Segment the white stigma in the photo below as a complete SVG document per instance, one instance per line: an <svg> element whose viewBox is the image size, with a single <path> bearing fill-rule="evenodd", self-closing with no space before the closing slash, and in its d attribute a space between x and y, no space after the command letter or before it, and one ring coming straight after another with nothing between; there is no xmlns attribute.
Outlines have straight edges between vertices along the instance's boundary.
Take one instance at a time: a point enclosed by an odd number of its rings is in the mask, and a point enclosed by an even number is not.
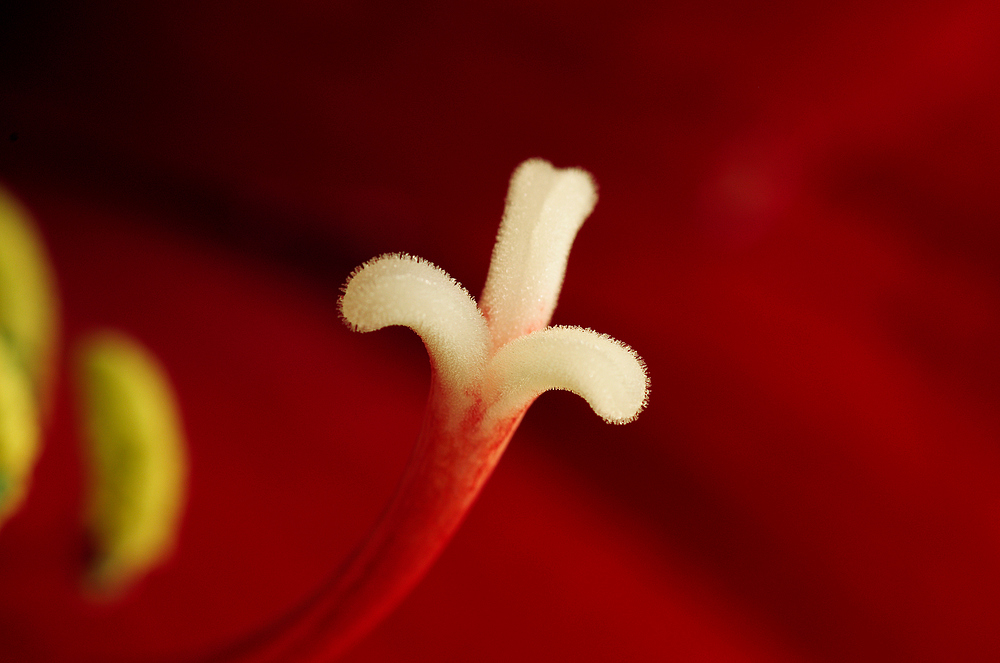
<svg viewBox="0 0 1000 663"><path fill-rule="evenodd" d="M555 308L565 272L570 249L577 232L596 204L596 190L592 179L587 172L577 169L556 170L549 162L533 158L521 164L512 175L503 219L499 231L480 305L488 320L494 349L501 347L513 339L547 325Z"/></svg>
<svg viewBox="0 0 1000 663"><path fill-rule="evenodd" d="M506 413L524 408L543 392L549 390L567 390L584 398L596 413L610 423L628 423L636 417L646 404L649 383L643 362L631 348L613 338L584 328L559 326L549 328L515 339L498 351L490 363L489 402L493 403L490 415L501 417Z"/></svg>
<svg viewBox="0 0 1000 663"><path fill-rule="evenodd" d="M343 317L356 331L367 332L394 325L408 326L422 338L438 378L448 388L466 390L481 381L488 350L488 331L484 320L474 300L465 289L441 269L426 261L404 254L387 254L369 261L356 270L348 280L339 306Z"/></svg>
<svg viewBox="0 0 1000 663"><path fill-rule="evenodd" d="M588 173L577 169L557 170L547 162L534 158L520 165L512 177L505 211L479 308L469 293L442 270L425 261L403 254L387 254L363 264L349 279L339 306L344 319L357 331L365 332L396 324L410 327L421 337L430 356L437 380L460 401L455 403L460 409L469 406L464 396L482 399L485 426L520 412L541 393L552 388L571 391L585 398L598 415L612 423L625 423L634 419L647 403L648 381L643 362L631 348L605 335L577 327L546 328L558 298L572 241L597 200L593 182Z"/></svg>

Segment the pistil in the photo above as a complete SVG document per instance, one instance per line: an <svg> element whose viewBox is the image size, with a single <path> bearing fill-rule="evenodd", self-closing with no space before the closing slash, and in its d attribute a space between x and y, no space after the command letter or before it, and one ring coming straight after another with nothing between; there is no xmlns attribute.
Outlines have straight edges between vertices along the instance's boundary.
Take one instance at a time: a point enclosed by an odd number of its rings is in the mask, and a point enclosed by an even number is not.
<svg viewBox="0 0 1000 663"><path fill-rule="evenodd" d="M649 384L644 365L634 351L612 338L580 327L547 327L558 298L572 241L597 200L591 176L577 169L560 170L538 159L525 162L515 171L481 303L477 305L469 293L442 270L425 261L403 254L388 254L367 262L350 276L341 301L341 314L354 331L368 332L392 325L409 326L422 338L432 363L432 382L424 423L410 460L393 499L373 531L335 577L308 602L256 641L229 653L227 657L243 661L327 661L341 654L389 614L418 583L453 535L495 467L528 407L539 394L550 389L565 389L581 395L602 418L616 424L633 420L646 405Z"/></svg>

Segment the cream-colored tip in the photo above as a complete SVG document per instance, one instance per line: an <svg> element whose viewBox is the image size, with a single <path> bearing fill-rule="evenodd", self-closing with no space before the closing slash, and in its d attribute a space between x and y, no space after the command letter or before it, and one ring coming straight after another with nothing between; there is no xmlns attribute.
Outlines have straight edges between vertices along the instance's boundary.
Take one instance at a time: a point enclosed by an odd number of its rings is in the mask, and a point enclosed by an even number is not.
<svg viewBox="0 0 1000 663"><path fill-rule="evenodd" d="M424 260L404 254L387 254L369 261L353 273L346 285L340 304L340 309L345 321L357 331L367 332L394 325L406 326L414 330L424 342L439 380L443 385L466 390L481 379L488 346L488 330L475 302L465 289L441 269Z"/></svg>
<svg viewBox="0 0 1000 663"><path fill-rule="evenodd" d="M532 159L521 164L515 171L511 179L504 216L500 227L480 305L488 320L493 348L497 349L518 336L546 327L558 300L571 246L579 229L596 204L596 188L590 174L580 169L556 169L548 161Z"/></svg>
<svg viewBox="0 0 1000 663"><path fill-rule="evenodd" d="M648 400L649 382L644 363L631 348L611 337L581 327L552 327L514 340L499 350L490 363L488 377L490 388L496 395L495 414L500 416L523 407L544 391L555 389L571 391L584 398L596 413L608 422L620 424L630 422L644 409Z"/></svg>
<svg viewBox="0 0 1000 663"><path fill-rule="evenodd" d="M187 473L187 454L178 403L165 371L155 357L135 340L121 334L111 332L93 336L79 350L79 368L90 475L87 519L96 551L90 579L92 588L104 594L121 592L129 582L148 571L166 557L175 545L185 500Z"/></svg>

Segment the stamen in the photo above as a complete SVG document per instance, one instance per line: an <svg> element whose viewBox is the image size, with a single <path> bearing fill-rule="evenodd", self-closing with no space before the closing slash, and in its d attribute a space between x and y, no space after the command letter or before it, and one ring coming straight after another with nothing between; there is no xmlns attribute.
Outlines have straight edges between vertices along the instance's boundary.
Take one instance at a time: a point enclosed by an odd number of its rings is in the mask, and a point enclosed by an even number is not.
<svg viewBox="0 0 1000 663"><path fill-rule="evenodd" d="M132 581L163 560L173 548L184 503L187 468L184 438L175 396L164 371L157 360L139 343L121 334L108 332L89 339L80 350L79 363L91 475L87 518L95 550L89 581L92 589L103 595L117 595Z"/></svg>
<svg viewBox="0 0 1000 663"><path fill-rule="evenodd" d="M164 557L172 546L183 501L185 470L182 436L174 397L162 369L147 351L124 336L108 334L91 340L81 352L82 383L89 434L92 488L88 515L97 555L91 573L92 589L112 594ZM0 187L0 524L21 504L40 448L41 413L47 408L52 382L58 315L55 281L43 244L26 211Z"/></svg>
<svg viewBox="0 0 1000 663"><path fill-rule="evenodd" d="M54 281L43 244L26 211L4 189L0 187L0 525L19 508L26 494L30 477L40 451L41 415L48 405L57 333L57 314Z"/></svg>
<svg viewBox="0 0 1000 663"><path fill-rule="evenodd" d="M17 360L28 374L40 404L44 405L48 397L46 391L50 385L58 328L58 306L54 277L41 239L30 220L29 213L9 194L0 186L0 328L8 340Z"/></svg>
<svg viewBox="0 0 1000 663"><path fill-rule="evenodd" d="M0 338L0 525L19 508L26 494L30 475L39 451L39 417L32 387L27 375L7 341Z"/></svg>

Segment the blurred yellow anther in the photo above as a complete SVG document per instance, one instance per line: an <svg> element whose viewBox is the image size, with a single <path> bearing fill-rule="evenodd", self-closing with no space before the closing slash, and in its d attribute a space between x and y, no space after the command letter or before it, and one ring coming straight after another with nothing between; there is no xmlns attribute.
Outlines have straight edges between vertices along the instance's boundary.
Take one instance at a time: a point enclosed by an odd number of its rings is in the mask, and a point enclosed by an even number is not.
<svg viewBox="0 0 1000 663"><path fill-rule="evenodd" d="M106 333L90 339L80 351L80 372L91 479L87 518L95 550L90 580L101 593L116 593L165 558L173 548L184 503L187 468L183 432L176 399L164 370L153 356L134 340L118 334Z"/></svg>
<svg viewBox="0 0 1000 663"><path fill-rule="evenodd" d="M4 189L0 188L0 330L7 339L17 361L28 374L34 391L40 401L44 402L51 375L57 337L58 309L53 274L42 242L27 213Z"/></svg>
<svg viewBox="0 0 1000 663"><path fill-rule="evenodd" d="M27 375L18 363L13 352L5 340L0 340L0 523L4 522L20 505L25 495L30 474L38 454L39 440L38 412Z"/></svg>
<svg viewBox="0 0 1000 663"><path fill-rule="evenodd" d="M4 189L0 188L0 524L21 505L40 447L40 413L44 408L50 386L51 367L55 350L57 318L54 282L43 245L26 212Z"/></svg>

